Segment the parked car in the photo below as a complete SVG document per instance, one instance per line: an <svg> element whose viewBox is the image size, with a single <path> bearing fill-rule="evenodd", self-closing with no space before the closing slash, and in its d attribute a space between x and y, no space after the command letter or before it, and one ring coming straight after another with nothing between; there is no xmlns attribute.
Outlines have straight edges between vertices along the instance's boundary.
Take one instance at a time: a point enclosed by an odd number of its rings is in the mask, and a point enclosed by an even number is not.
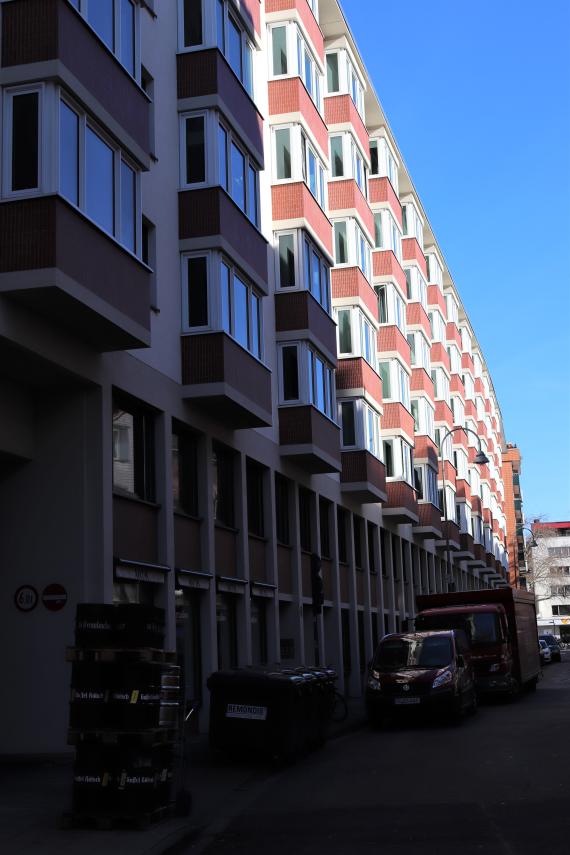
<svg viewBox="0 0 570 855"><path fill-rule="evenodd" d="M540 656L541 664L546 664L551 663L552 659L552 655L549 647L547 643L544 639L539 639L539 652Z"/></svg>
<svg viewBox="0 0 570 855"><path fill-rule="evenodd" d="M561 662L561 650L559 641L554 635L550 634L543 634L539 636L539 640L544 640L548 646L550 650L552 661L556 661Z"/></svg>
<svg viewBox="0 0 570 855"><path fill-rule="evenodd" d="M477 704L475 681L467 636L462 630L391 634L384 637L377 647L369 667L366 692L366 701L369 718L373 723L380 723L388 715L393 716L401 714L404 709L450 716L459 720L466 711L476 712Z"/></svg>

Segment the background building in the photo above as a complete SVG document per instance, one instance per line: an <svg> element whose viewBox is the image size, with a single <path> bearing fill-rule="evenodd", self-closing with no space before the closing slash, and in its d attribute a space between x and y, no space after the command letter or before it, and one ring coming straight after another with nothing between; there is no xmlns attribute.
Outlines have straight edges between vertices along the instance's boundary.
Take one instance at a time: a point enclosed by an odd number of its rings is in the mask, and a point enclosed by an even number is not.
<svg viewBox="0 0 570 855"><path fill-rule="evenodd" d="M184 668L186 697L200 704L200 727L208 721L207 676L219 666L314 661L310 556L320 556L326 601L317 625L322 660L337 666L341 688L358 696L376 639L413 620L415 593L507 584L501 412L477 339L337 0L139 1L128 0L3 0L1 11L0 398L0 559L4 595L0 605L7 698L0 753L65 751L69 673L63 650L73 642L74 607L80 601L138 601L162 605L167 613L169 647L177 648ZM474 463L480 447L490 462Z"/></svg>
<svg viewBox="0 0 570 855"><path fill-rule="evenodd" d="M526 587L526 563L525 534L523 530L525 524L523 507L523 496L520 482L522 457L520 452L516 445L508 442L503 450L503 461L502 472L505 494L505 507L508 560L509 584L516 587Z"/></svg>
<svg viewBox="0 0 570 855"><path fill-rule="evenodd" d="M531 525L537 546L528 550L528 585L535 593L537 608L537 616L539 632L550 632L565 641L570 641L570 522L544 522L536 521Z"/></svg>

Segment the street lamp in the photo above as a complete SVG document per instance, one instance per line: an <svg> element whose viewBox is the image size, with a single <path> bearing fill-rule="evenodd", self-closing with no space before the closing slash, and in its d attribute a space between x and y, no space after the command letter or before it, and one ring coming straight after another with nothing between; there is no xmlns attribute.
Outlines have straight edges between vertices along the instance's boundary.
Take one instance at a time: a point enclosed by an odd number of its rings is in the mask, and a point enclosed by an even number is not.
<svg viewBox="0 0 570 855"><path fill-rule="evenodd" d="M481 439L475 431L470 428L461 426L457 426L450 429L440 441L439 446L439 453L442 463L443 499L443 508L444 520L446 524L446 558L447 574L448 582L451 577L450 546L449 528L447 514L446 486L445 473L445 463L443 455L443 447L445 442L455 431L459 430L473 434L476 438L479 446L479 450L474 458L474 462L478 465L484 465L489 463L489 459L482 450Z"/></svg>
<svg viewBox="0 0 570 855"><path fill-rule="evenodd" d="M521 527L517 527L516 531L519 532L527 531L531 533L531 538L528 547L533 548L538 547L538 543L537 543L533 532L531 528L523 526L519 526Z"/></svg>

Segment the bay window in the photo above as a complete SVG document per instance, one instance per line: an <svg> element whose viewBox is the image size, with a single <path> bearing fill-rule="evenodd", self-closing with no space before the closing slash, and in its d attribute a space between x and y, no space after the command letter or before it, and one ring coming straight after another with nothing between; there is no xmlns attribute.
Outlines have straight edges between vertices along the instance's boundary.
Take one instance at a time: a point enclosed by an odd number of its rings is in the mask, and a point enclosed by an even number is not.
<svg viewBox="0 0 570 855"><path fill-rule="evenodd" d="M442 268L437 256L433 252L429 252L425 254L428 278L428 282L431 284L437 284L441 289L443 286L443 273Z"/></svg>
<svg viewBox="0 0 570 855"><path fill-rule="evenodd" d="M447 351L449 356L450 362L450 370L452 374L461 374L461 355L459 350L456 344L452 343L447 347Z"/></svg>
<svg viewBox="0 0 570 855"><path fill-rule="evenodd" d="M349 94L359 114L364 122L364 82L349 51L345 48L340 48L326 53L327 85L327 94Z"/></svg>
<svg viewBox="0 0 570 855"><path fill-rule="evenodd" d="M406 312L405 303L399 292L392 283L387 283L379 286L375 286L375 290L378 298L379 316L380 324L396 325L405 336L406 334Z"/></svg>
<svg viewBox="0 0 570 855"><path fill-rule="evenodd" d="M345 400L338 401L338 415L341 428L341 443L343 449L365 449L378 459L382 460L382 446L380 438L380 415L363 398L353 398Z"/></svg>
<svg viewBox="0 0 570 855"><path fill-rule="evenodd" d="M402 260L401 237L400 229L390 211L386 208L374 212L375 224L375 232L376 248L388 251L392 251L399 262Z"/></svg>
<svg viewBox="0 0 570 855"><path fill-rule="evenodd" d="M456 448L453 452L453 461L457 474L457 478L467 480L468 470L468 457L466 452L461 448Z"/></svg>
<svg viewBox="0 0 570 855"><path fill-rule="evenodd" d="M374 369L376 362L376 340L375 329L373 325L360 308L356 307L339 307L336 312L337 320L338 344L338 351L340 356L363 357Z"/></svg>
<svg viewBox="0 0 570 855"><path fill-rule="evenodd" d="M416 492L416 497L419 502L430 503L439 508L438 488L437 481L437 472L429 464L423 463L421 464L414 464L414 484Z"/></svg>
<svg viewBox="0 0 570 855"><path fill-rule="evenodd" d="M297 124L273 129L273 147L276 181L304 181L321 208L325 208L325 169L322 161L301 126Z"/></svg>
<svg viewBox="0 0 570 855"><path fill-rule="evenodd" d="M417 266L413 266L405 268L405 272L408 291L408 300L411 302L419 302L427 312L427 284L420 270Z"/></svg>
<svg viewBox="0 0 570 855"><path fill-rule="evenodd" d="M435 429L435 441L438 448L440 457L445 460L452 462L452 440L451 435L447 436L442 446L442 441L446 434L448 429L439 427Z"/></svg>
<svg viewBox="0 0 570 855"><path fill-rule="evenodd" d="M455 507L455 500L456 494L452 487L446 484L445 489L441 488L438 491L438 505L440 509L442 519L454 522L456 521Z"/></svg>
<svg viewBox="0 0 570 855"><path fill-rule="evenodd" d="M370 140L370 158L371 162L370 173L371 177L387 177L389 180L397 196L398 194L398 164L389 144L385 137L378 137Z"/></svg>
<svg viewBox="0 0 570 855"><path fill-rule="evenodd" d="M382 380L382 393L384 401L396 402L400 402L410 411L410 383L409 376L400 362L396 359L381 360L378 365L378 372Z"/></svg>
<svg viewBox="0 0 570 855"><path fill-rule="evenodd" d="M472 348L471 335L466 327L460 327L460 334L461 338L462 352L471 355L472 353Z"/></svg>
<svg viewBox="0 0 570 855"><path fill-rule="evenodd" d="M431 377L434 384L434 396L436 400L443 400L450 405L450 387L449 378L441 367L436 367L431 370Z"/></svg>
<svg viewBox="0 0 570 855"><path fill-rule="evenodd" d="M446 336L446 326L443 318L439 310L433 310L428 313L430 324L432 342L437 342L441 343L445 342Z"/></svg>
<svg viewBox="0 0 570 855"><path fill-rule="evenodd" d="M403 229L405 237L415 237L420 247L423 249L423 221L414 203L408 202L402 205Z"/></svg>
<svg viewBox="0 0 570 855"><path fill-rule="evenodd" d="M330 141L331 167L332 178L353 178L364 196L367 197L367 167L358 146L350 132L338 135L331 136Z"/></svg>
<svg viewBox="0 0 570 855"><path fill-rule="evenodd" d="M59 101L59 191L64 198L84 212L92 221L109 234L113 236L130 252L140 254L141 248L140 181L138 171L123 152L76 107L61 97Z"/></svg>
<svg viewBox="0 0 570 855"><path fill-rule="evenodd" d="M450 397L450 404L452 411L454 419L454 425L459 426L464 426L465 422L465 411L464 404L460 397L455 395Z"/></svg>
<svg viewBox="0 0 570 855"><path fill-rule="evenodd" d="M263 357L263 345L261 297L240 270L222 254L204 253L185 254L182 258L182 276L183 332L202 332L208 330L223 330L259 360Z"/></svg>
<svg viewBox="0 0 570 855"><path fill-rule="evenodd" d="M331 313L331 302L329 264L321 252L305 231L301 230L277 234L279 269L277 284L279 289L293 289L309 291L327 313Z"/></svg>
<svg viewBox="0 0 570 855"><path fill-rule="evenodd" d="M330 419L334 420L335 398L334 370L324 357L306 341L278 344L279 358L278 362L279 374L279 404L311 404Z"/></svg>
<svg viewBox="0 0 570 855"><path fill-rule="evenodd" d="M434 423L435 411L424 395L411 399L410 409L414 420L414 429L416 434L428 436L433 440L435 437L435 432Z"/></svg>
<svg viewBox="0 0 570 855"><path fill-rule="evenodd" d="M450 294L446 294L445 297L447 318L447 322L452 322L456 324L458 323L458 305L454 297Z"/></svg>
<svg viewBox="0 0 570 855"><path fill-rule="evenodd" d="M392 437L383 441L383 446L384 460L386 468L386 477L391 479L402 480L413 486L414 482L413 451L411 446L404 440L400 437Z"/></svg>
<svg viewBox="0 0 570 855"><path fill-rule="evenodd" d="M324 209L325 203L325 186L324 177L325 171L322 162L317 154L315 149L308 140L306 135L301 128L301 141L302 171L303 179L309 188L310 191L320 206Z"/></svg>
<svg viewBox="0 0 570 855"><path fill-rule="evenodd" d="M269 68L270 72L270 77L277 78L298 76L302 81L318 112L322 115L323 111L322 97L323 91L323 78L321 69L299 26L295 22L291 22L277 24L271 27Z"/></svg>
<svg viewBox="0 0 570 855"><path fill-rule="evenodd" d="M365 277L370 281L371 275L371 245L354 217L343 220L337 220L333 222L335 254L335 265L341 265L358 266Z"/></svg>
<svg viewBox="0 0 570 855"><path fill-rule="evenodd" d="M411 358L411 363L412 367L424 368L428 373L430 370L430 345L422 332L416 330L407 334L407 341L410 346Z"/></svg>
<svg viewBox="0 0 570 855"><path fill-rule="evenodd" d="M139 31L139 11L134 0L72 0L72 4L87 22L91 28L127 71L133 77L139 80L140 76L139 44L140 40ZM201 14L200 19L196 21L195 27L199 27L201 40Z"/></svg>

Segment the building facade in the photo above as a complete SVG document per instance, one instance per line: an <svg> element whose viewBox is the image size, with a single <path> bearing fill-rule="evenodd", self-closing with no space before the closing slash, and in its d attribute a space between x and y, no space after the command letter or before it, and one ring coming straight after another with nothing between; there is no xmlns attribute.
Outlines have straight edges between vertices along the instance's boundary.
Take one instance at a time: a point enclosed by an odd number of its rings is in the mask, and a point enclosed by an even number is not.
<svg viewBox="0 0 570 855"><path fill-rule="evenodd" d="M2 131L0 231L0 557L2 572L3 659L10 697L0 753L65 751L69 673L63 653L72 640L76 602L144 601L166 608L168 647L177 650L184 669L186 699L198 703L200 727L207 727L207 676L219 667L316 661L310 565L319 559L326 602L316 622L320 661L337 667L341 689L357 697L362 691L366 665L379 636L411 625L416 593L506 585L508 566L500 409L481 349L337 0L96 0L4 0L0 2ZM489 463L474 463L480 448Z"/></svg>
<svg viewBox="0 0 570 855"><path fill-rule="evenodd" d="M528 550L528 584L535 594L537 609L538 633L551 633L566 642L570 642L570 521L544 522L536 520L532 525L536 546Z"/></svg>
<svg viewBox="0 0 570 855"><path fill-rule="evenodd" d="M514 587L526 587L526 574L527 570L526 561L525 532L524 534L525 522L523 508L523 497L521 485L522 456L517 446L512 443L507 443L502 456L503 461L502 472L504 486L507 548L508 556L508 582Z"/></svg>

